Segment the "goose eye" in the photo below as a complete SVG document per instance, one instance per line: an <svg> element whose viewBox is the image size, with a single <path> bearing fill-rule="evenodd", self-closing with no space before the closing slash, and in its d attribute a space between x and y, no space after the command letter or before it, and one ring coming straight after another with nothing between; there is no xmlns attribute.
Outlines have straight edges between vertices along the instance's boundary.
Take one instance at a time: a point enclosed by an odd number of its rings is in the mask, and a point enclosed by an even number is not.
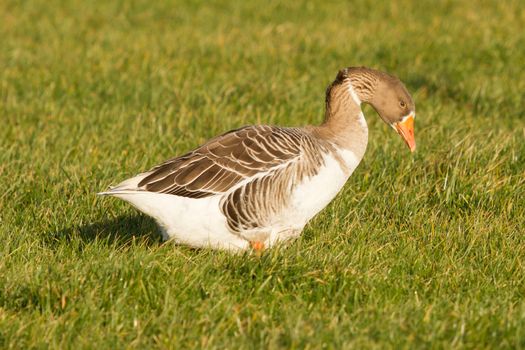
<svg viewBox="0 0 525 350"><path fill-rule="evenodd" d="M404 101L400 101L399 104L401 108L405 108L406 107L406 103Z"/></svg>

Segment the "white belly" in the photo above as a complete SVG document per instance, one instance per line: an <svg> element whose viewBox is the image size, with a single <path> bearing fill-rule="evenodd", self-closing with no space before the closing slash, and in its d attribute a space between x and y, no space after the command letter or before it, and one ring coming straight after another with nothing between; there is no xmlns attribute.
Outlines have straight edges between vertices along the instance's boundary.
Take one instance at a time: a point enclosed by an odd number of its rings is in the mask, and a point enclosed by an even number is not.
<svg viewBox="0 0 525 350"><path fill-rule="evenodd" d="M177 242L196 247L206 247L230 250L245 250L250 246L247 241L232 233L227 228L226 219L220 210L219 204L220 196L215 196L196 199L165 194L148 192L118 193L115 196L127 201L146 214L154 218L162 228L164 239L173 239Z"/></svg>

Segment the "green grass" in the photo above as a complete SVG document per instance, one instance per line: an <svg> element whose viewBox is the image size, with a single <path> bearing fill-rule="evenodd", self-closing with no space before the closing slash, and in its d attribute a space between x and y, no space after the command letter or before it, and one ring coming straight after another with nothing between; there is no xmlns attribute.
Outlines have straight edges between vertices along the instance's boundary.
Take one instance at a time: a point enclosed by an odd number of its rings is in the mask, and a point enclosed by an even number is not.
<svg viewBox="0 0 525 350"><path fill-rule="evenodd" d="M525 348L525 96L525 13L522 1L399 1L391 2L357 1L352 5L324 1L275 3L253 2L48 1L0 1L0 348L302 348ZM187 151L218 133L247 124L301 125L321 122L325 89L340 68L350 65L366 65L399 75L417 102L417 152L412 156L400 138L366 106L371 139L365 158L338 197L308 225L300 239L287 248L268 251L260 257L193 249L162 243L153 222L118 200L97 197L95 193L172 156Z"/></svg>

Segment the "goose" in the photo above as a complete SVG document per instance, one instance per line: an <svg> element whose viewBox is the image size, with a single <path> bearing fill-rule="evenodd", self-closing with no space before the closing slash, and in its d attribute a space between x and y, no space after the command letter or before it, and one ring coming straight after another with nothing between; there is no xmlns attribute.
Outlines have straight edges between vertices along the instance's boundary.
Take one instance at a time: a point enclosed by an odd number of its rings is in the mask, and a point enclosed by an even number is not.
<svg viewBox="0 0 525 350"><path fill-rule="evenodd" d="M120 198L156 220L164 239L197 248L208 248L233 251L253 250L259 253L263 250L298 237L307 223L335 197L363 158L368 142L368 129L361 107L362 103L370 104L384 121L398 132L412 152L416 149L414 134L415 104L406 88L398 78L384 72L364 67L348 67L339 71L334 81L326 90L324 121L319 126L285 127L262 125L245 126L215 137L196 149L185 154L168 160L99 194Z"/></svg>

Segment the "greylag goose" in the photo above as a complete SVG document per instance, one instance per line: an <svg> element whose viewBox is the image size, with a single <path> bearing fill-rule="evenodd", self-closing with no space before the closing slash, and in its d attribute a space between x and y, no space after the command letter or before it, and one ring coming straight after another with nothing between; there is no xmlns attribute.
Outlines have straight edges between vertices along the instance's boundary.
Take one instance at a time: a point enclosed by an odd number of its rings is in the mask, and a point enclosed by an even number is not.
<svg viewBox="0 0 525 350"><path fill-rule="evenodd" d="M414 132L415 105L407 90L399 79L386 73L363 67L350 67L341 70L326 92L326 110L324 122L320 126L284 127L259 125L242 127L214 138L196 149L181 156L171 159L100 194L114 196L129 202L139 210L154 218L160 226L163 238L194 247L206 247L236 251L252 249L258 251L299 236L305 225L335 197L362 159L368 143L368 128L360 107L362 103L369 103L384 121L398 132L412 151L416 148Z"/></svg>

